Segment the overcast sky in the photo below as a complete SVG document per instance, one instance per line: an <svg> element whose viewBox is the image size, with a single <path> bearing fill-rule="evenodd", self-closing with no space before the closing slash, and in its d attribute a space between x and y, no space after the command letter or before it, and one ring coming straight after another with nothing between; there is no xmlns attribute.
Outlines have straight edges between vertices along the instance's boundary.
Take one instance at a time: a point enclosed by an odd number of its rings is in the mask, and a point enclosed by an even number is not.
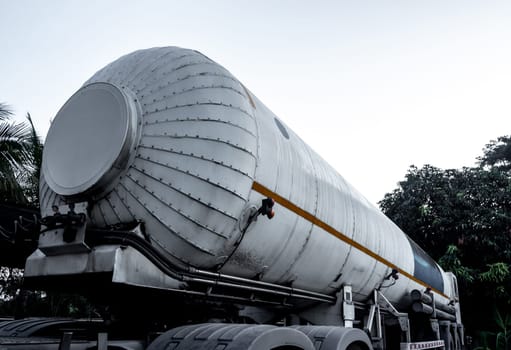
<svg viewBox="0 0 511 350"><path fill-rule="evenodd" d="M0 101L9 104L20 119L30 111L43 138L54 116L69 97L95 72L120 56L138 49L159 46L179 46L198 50L227 68L264 103L374 204L395 188L411 164L422 166L425 162L445 169L473 165L485 144L499 136L510 134L511 95L511 1L430 0L418 1L319 1L125 1L16 1L0 0Z"/></svg>

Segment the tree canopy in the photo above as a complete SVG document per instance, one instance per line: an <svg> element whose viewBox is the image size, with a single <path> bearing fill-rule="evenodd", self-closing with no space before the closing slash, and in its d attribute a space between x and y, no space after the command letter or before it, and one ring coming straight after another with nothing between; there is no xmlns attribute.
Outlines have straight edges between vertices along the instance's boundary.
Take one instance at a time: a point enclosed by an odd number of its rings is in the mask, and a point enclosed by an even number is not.
<svg viewBox="0 0 511 350"><path fill-rule="evenodd" d="M37 200L38 184L42 154L42 144L35 130L30 114L27 113L27 122L15 122L12 118L12 112L6 104L0 102L0 198L2 202L38 206Z"/></svg>
<svg viewBox="0 0 511 350"><path fill-rule="evenodd" d="M411 166L396 190L387 194L379 204L383 212L388 216L447 270L454 272L460 281L461 309L465 325L472 331L481 330L482 325L489 324L493 318L495 310L508 311L511 307L511 136L503 136L485 146L476 166L459 169L441 169L428 164L421 167Z"/></svg>

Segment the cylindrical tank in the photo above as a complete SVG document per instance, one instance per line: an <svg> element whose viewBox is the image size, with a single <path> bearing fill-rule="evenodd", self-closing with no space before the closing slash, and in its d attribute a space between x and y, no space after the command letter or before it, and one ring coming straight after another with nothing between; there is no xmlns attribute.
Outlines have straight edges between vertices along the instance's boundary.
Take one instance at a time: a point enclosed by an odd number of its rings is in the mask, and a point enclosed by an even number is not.
<svg viewBox="0 0 511 350"><path fill-rule="evenodd" d="M363 197L223 67L196 51L172 47L163 47L137 51L122 57L96 73L65 104L54 119L45 143L40 194L42 212L48 212L53 205L76 201L88 201L91 206L90 219L93 225L104 227L141 219L153 245L173 258L191 266L326 293L334 293L344 284L352 285L355 300L364 299L377 287L395 304L408 304L410 290L431 288L444 303L451 296L451 282L444 272L394 224ZM273 220L262 217L251 223L247 219L267 196L277 199ZM388 278L393 270L397 271L398 279Z"/></svg>

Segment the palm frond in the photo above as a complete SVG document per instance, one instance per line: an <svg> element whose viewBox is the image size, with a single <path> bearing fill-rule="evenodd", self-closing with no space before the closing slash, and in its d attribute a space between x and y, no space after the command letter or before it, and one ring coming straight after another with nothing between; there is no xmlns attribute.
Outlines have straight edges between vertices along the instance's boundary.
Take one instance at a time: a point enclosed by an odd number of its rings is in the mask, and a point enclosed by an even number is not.
<svg viewBox="0 0 511 350"><path fill-rule="evenodd" d="M21 166L24 164L28 164L31 162L30 141L30 137L28 127L22 124L14 124L7 122L2 122L0 125L0 163L6 161L12 165Z"/></svg>
<svg viewBox="0 0 511 350"><path fill-rule="evenodd" d="M40 168L41 163L42 159L43 145L41 140L36 130L31 117L30 113L27 113L26 117L29 122L30 145L31 152L34 168ZM39 178L39 176L36 177Z"/></svg>
<svg viewBox="0 0 511 350"><path fill-rule="evenodd" d="M31 119L29 117L29 123L19 123L11 120L12 113L6 104L0 103L0 196L3 200L21 203L27 203L26 188L37 184L32 178L37 165L34 161L34 154L40 151L40 142L37 138ZM33 151L35 147L38 151ZM33 143L36 139L37 143Z"/></svg>
<svg viewBox="0 0 511 350"><path fill-rule="evenodd" d="M0 102L0 121L2 121L6 120L12 116L12 112L10 108L7 104Z"/></svg>

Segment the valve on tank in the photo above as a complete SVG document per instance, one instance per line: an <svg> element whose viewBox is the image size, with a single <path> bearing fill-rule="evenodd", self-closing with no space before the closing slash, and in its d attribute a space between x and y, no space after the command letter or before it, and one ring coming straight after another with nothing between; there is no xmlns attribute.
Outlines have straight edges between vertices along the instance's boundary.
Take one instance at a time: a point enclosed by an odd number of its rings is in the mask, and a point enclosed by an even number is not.
<svg viewBox="0 0 511 350"><path fill-rule="evenodd" d="M38 248L46 255L55 255L64 254L72 252L87 252L91 249L85 243L85 235L87 223L87 203L81 202L79 203L70 203L65 206L52 205L52 214L44 216L40 221L46 227L41 231ZM66 211L67 209L67 213L63 214Z"/></svg>
<svg viewBox="0 0 511 350"><path fill-rule="evenodd" d="M268 219L272 219L274 217L275 213L273 209L275 202L272 198L268 197L261 200L261 206L258 208L253 205L246 209L245 217L241 219L241 224L240 228L242 233L242 235L237 243L239 243L243 237L243 236L248 229L251 224L256 221L259 215L267 216Z"/></svg>
<svg viewBox="0 0 511 350"><path fill-rule="evenodd" d="M268 217L268 219L272 219L274 217L275 213L273 209L275 202L273 199L268 197L262 200L262 204L257 213Z"/></svg>

